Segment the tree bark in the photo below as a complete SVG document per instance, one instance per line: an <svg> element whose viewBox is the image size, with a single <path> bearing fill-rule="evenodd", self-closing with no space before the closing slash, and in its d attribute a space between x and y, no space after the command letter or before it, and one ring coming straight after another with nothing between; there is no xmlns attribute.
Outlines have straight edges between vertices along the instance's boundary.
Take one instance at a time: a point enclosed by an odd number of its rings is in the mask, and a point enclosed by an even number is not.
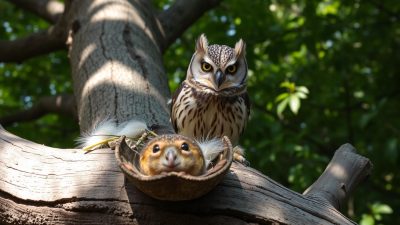
<svg viewBox="0 0 400 225"><path fill-rule="evenodd" d="M97 1L86 0L82 1L73 1L69 12L68 19L76 29L72 33L71 37L70 57L73 80L81 131L85 131L91 128L95 123L108 118L115 118L119 123L134 118L145 121L149 124L169 125L169 115L166 103L170 95L167 80L163 66L161 52L158 46L161 38L151 6L145 1L132 1L114 0L111 5L109 1Z"/></svg>
<svg viewBox="0 0 400 225"><path fill-rule="evenodd" d="M250 224L254 223L265 224L354 224L331 205L323 201L296 193L282 186L254 169L234 163L230 171L221 183L210 193L196 200L180 202L166 202L155 200L143 194L125 179L116 162L113 151L109 149L102 149L86 154L80 149L56 149L33 143L20 138L0 129L0 222L8 224L22 223L27 224L150 224L186 224L190 220L192 224ZM360 172L365 175L370 171L367 162L364 168L354 168L348 171L344 168L349 178ZM336 177L330 173L328 182L337 183Z"/></svg>
<svg viewBox="0 0 400 225"><path fill-rule="evenodd" d="M113 152L109 149L98 150L86 155L80 149L55 149L36 144L15 136L1 129L0 134L0 223L9 224L185 224L189 221L193 224L341 224L354 224L326 201L298 194L280 185L254 169L234 164L222 183L207 195L193 201L177 202L166 202L158 201L144 195L125 180L124 176L118 167ZM119 123L133 118L145 121L149 125L155 124L170 126L168 109L166 103L169 93L167 80L162 62L162 49L168 47L176 33L181 33L183 29L166 29L167 23L161 24L159 18L170 18L165 14L159 17L155 15L149 1L135 0L93 0L67 1L62 21L66 25L73 82L81 131L86 132L98 122L107 118L115 118ZM327 179L335 183L345 182L356 174L361 173L362 177L370 172L368 168L344 167L346 178L339 179L327 173ZM315 187L313 193L318 193L319 189ZM364 163L365 167L369 167L371 163ZM199 11L208 9L203 6ZM340 197L337 202L346 199ZM191 14L185 13L181 16L187 16ZM180 5L185 2L177 1ZM199 16L203 13L192 14Z"/></svg>
<svg viewBox="0 0 400 225"><path fill-rule="evenodd" d="M340 210L342 209L347 197L353 192L356 186L370 175L372 169L372 165L370 161L364 157L357 154L355 148L349 144L345 144L338 149L326 169L316 182L312 185L304 192L305 196L321 201L326 201L326 203L331 205ZM336 179L332 179L333 176Z"/></svg>

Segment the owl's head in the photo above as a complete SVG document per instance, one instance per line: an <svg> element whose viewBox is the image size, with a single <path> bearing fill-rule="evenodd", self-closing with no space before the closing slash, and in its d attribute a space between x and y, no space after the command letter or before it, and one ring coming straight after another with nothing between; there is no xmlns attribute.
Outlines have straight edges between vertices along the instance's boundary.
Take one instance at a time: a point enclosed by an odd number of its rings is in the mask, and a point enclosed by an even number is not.
<svg viewBox="0 0 400 225"><path fill-rule="evenodd" d="M247 71L247 63L245 57L245 44L241 38L236 44L234 48L224 45L209 45L206 37L203 33L196 42L196 50L192 58L188 69L187 76L187 80L193 80L205 87L211 89L216 92L227 89L241 87L246 85Z"/></svg>

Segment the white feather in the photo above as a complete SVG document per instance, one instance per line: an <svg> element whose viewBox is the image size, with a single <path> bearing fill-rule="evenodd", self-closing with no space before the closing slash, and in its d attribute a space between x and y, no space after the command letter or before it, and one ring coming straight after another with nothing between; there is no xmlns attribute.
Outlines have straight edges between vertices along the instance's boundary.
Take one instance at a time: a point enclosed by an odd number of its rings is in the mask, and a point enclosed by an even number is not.
<svg viewBox="0 0 400 225"><path fill-rule="evenodd" d="M117 128L118 131L116 135L121 136L123 135L128 137L130 138L134 138L141 135L142 134L148 129L146 124L144 123L146 122L135 120L129 120L119 125Z"/></svg>
<svg viewBox="0 0 400 225"><path fill-rule="evenodd" d="M83 148L94 144L106 139L110 137L109 135L111 134L115 134L117 132L116 129L116 125L115 120L109 119L111 120L105 120L99 123L90 131L83 134L75 141L79 144L78 145L79 148Z"/></svg>
<svg viewBox="0 0 400 225"><path fill-rule="evenodd" d="M206 164L206 168L208 168L209 164L222 152L223 152L225 148L222 139L212 139L210 140L202 141L198 141L198 143L202 151L203 155L205 159Z"/></svg>
<svg viewBox="0 0 400 225"><path fill-rule="evenodd" d="M134 138L141 135L147 128L145 122L136 120L130 120L120 124L121 125L117 125L115 119L107 119L97 124L94 129L84 134L77 139L78 147L83 148L89 146L94 145L101 142L114 136L120 136L124 135L131 138Z"/></svg>

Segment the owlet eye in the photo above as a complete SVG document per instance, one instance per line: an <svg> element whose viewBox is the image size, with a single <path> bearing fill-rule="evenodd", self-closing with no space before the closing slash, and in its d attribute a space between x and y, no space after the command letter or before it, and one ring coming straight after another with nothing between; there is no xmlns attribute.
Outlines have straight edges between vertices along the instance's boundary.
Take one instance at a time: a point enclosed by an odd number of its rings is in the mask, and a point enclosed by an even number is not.
<svg viewBox="0 0 400 225"><path fill-rule="evenodd" d="M184 142L183 144L182 142L181 149L185 151L189 151L189 145L188 144Z"/></svg>
<svg viewBox="0 0 400 225"><path fill-rule="evenodd" d="M226 71L231 74L235 73L237 69L237 68L236 64L232 65L231 65L227 67Z"/></svg>
<svg viewBox="0 0 400 225"><path fill-rule="evenodd" d="M157 144L153 146L153 153L156 153L160 151L160 148L158 144Z"/></svg>
<svg viewBox="0 0 400 225"><path fill-rule="evenodd" d="M206 62L202 62L201 65L201 69L205 72L210 72L212 70L212 66L208 63Z"/></svg>

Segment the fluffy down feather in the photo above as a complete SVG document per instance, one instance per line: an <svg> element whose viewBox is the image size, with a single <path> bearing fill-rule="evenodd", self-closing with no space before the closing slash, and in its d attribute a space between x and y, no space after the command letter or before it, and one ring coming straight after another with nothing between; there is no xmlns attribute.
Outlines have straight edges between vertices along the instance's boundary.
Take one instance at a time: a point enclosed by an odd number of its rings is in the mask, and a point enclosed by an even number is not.
<svg viewBox="0 0 400 225"><path fill-rule="evenodd" d="M203 141L198 141L198 143L203 153L204 159L205 157L206 168L208 168L208 167L213 160L222 152L224 151L224 144L222 140L223 139L213 139L209 140Z"/></svg>
<svg viewBox="0 0 400 225"><path fill-rule="evenodd" d="M139 136L147 129L147 125L142 121L134 120L130 120L123 123L117 125L115 119L109 119L103 121L96 125L94 129L83 135L77 139L78 147L83 148L94 145L115 136L126 136L132 138Z"/></svg>

